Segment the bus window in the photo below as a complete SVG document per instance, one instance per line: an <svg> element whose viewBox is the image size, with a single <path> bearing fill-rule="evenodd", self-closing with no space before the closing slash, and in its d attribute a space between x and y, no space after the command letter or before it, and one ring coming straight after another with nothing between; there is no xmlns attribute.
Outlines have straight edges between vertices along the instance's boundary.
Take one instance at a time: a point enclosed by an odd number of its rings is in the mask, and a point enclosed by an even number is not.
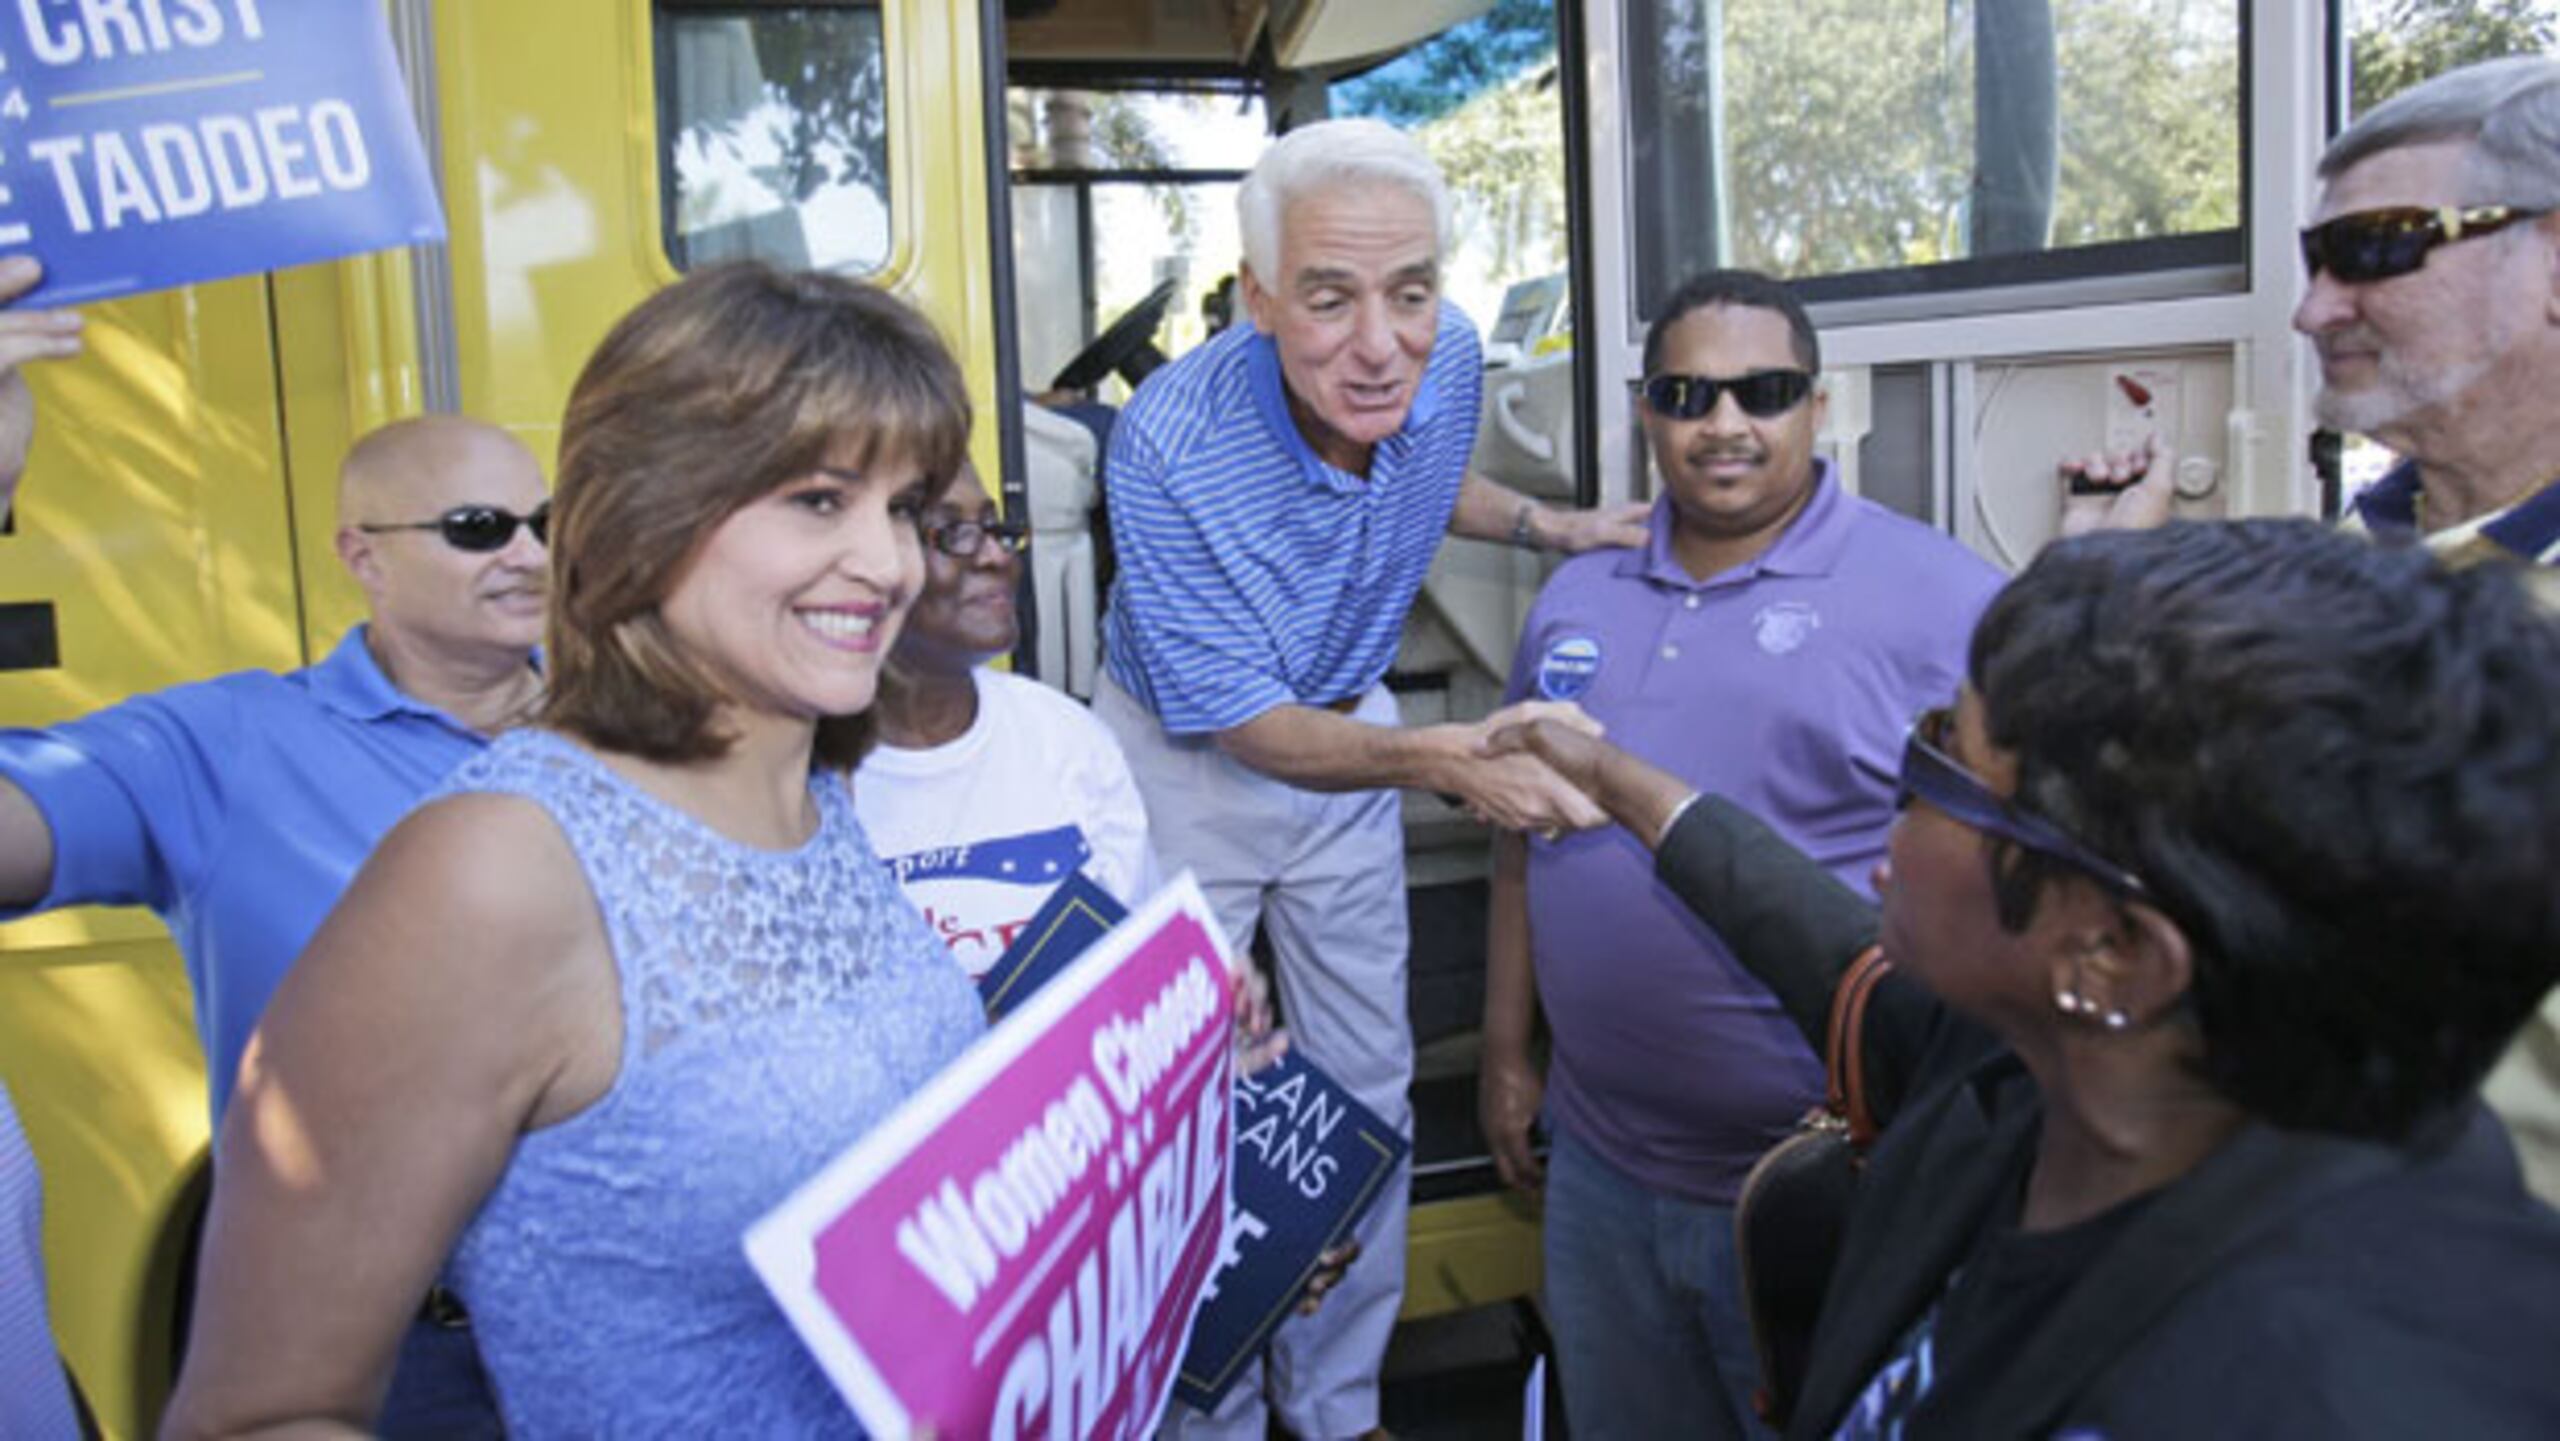
<svg viewBox="0 0 2560 1441"><path fill-rule="evenodd" d="M2170 291L2240 290L2245 284L2241 235L2244 29L2236 0L2086 0L2066 5L2010 0L1624 0L1634 296L1643 319L1684 275L1720 264L1754 267L1797 280L1809 301L1934 294L1917 308L1951 310L1945 293L2141 272L2178 272Z"/></svg>
<svg viewBox="0 0 2560 1441"><path fill-rule="evenodd" d="M2336 128L2417 82L2470 63L2511 55L2560 53L2560 8L2542 0L2335 0L2346 43L2345 114L2333 118Z"/></svg>
<svg viewBox="0 0 2560 1441"><path fill-rule="evenodd" d="M1024 375L1034 390L1044 388L1113 321L1169 282L1174 295L1154 341L1176 356L1208 335L1221 282L1235 273L1242 255L1234 218L1238 182L1268 142L1268 122L1262 102L1237 85L1203 83L1116 88L1014 87L1008 98L1019 336ZM1125 400L1125 375L1104 394Z"/></svg>
<svg viewBox="0 0 2560 1441"><path fill-rule="evenodd" d="M656 26L664 240L678 268L756 257L786 267L868 274L885 265L892 247L881 17L877 4L778 5L658 0Z"/></svg>

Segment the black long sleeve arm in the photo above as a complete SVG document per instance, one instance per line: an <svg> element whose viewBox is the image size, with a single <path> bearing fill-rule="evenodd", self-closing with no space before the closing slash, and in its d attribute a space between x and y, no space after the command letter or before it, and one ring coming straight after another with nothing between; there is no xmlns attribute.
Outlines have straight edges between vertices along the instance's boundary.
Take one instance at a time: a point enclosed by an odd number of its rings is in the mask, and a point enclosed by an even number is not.
<svg viewBox="0 0 2560 1441"><path fill-rule="evenodd" d="M1722 798L1701 793L1675 820L1657 847L1657 874L1688 907L1716 930L1743 966L1770 988L1818 1054L1825 1045L1832 995L1844 971L1878 937L1878 907L1819 866L1752 814ZM1943 1005L1906 975L1895 971L1870 995L1862 1033L1868 1103L1879 1123L1885 1122L1904 1099L1930 1045L1955 1021Z"/></svg>

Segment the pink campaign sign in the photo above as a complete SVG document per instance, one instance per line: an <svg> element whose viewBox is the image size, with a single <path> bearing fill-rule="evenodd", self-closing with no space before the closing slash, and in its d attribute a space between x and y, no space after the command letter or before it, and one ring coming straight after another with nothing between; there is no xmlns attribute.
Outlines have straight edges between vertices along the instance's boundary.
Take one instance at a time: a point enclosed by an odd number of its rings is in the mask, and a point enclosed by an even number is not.
<svg viewBox="0 0 2560 1441"><path fill-rule="evenodd" d="M755 1268L868 1430L895 1439L929 1427L939 1438L1138 1437L1149 1433L1165 1404L1223 1235L1231 1154L1232 1002L1221 933L1196 886L1186 875L1069 965L883 1123L748 1231L744 1244Z"/></svg>

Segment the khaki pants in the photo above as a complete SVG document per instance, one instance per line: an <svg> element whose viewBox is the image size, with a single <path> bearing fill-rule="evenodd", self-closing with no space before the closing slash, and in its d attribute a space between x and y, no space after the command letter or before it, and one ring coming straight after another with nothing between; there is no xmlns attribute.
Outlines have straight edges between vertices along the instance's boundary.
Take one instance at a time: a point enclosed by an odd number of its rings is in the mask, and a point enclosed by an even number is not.
<svg viewBox="0 0 2560 1441"><path fill-rule="evenodd" d="M1206 737L1174 737L1106 675L1097 685L1094 710L1120 741L1146 805L1156 852L1167 875L1191 870L1240 955L1258 927L1267 928L1277 962L1276 981L1294 1052L1312 1061L1400 1133L1411 1136L1410 1086L1414 1052L1407 993L1408 937L1400 795L1392 790L1323 794L1287 785L1244 766ZM1402 1298L1409 1180L1399 1175L1359 1226L1362 1254L1313 1318L1292 1317L1278 1329L1262 1363L1248 1370L1212 1417L1173 1404L1161 1435L1263 1437L1266 1403L1294 1435L1311 1438L1355 1437L1379 1424L1378 1373ZM1381 686L1363 697L1353 717L1370 724L1395 725L1398 718L1393 697Z"/></svg>

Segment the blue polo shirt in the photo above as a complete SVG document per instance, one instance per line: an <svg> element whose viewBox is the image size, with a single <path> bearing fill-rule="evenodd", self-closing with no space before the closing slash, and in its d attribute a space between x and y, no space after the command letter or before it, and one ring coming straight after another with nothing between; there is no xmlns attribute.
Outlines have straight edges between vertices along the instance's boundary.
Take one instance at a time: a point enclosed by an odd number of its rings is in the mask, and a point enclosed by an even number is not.
<svg viewBox="0 0 2560 1441"><path fill-rule="evenodd" d="M0 918L76 904L141 905L153 910L174 935L192 984L216 1127L230 1097L242 1051L271 994L382 835L457 764L486 746L483 736L398 691L374 661L358 626L321 663L292 673L242 672L131 699L57 728L0 731L0 772L32 797L51 827L56 854L51 891L34 906Z"/></svg>
<svg viewBox="0 0 2560 1441"><path fill-rule="evenodd" d="M1377 445L1366 478L1335 469L1314 453L1290 416L1276 347L1252 326L1235 326L1149 377L1114 427L1109 458L1109 509L1118 567L1105 620L1105 665L1111 678L1177 736L1225 730L1284 704L1327 704L1364 693L1381 680L1395 657L1405 619L1450 521L1474 442L1481 386L1481 352L1473 326L1454 306L1443 305L1433 349L1404 425Z"/></svg>
<svg viewBox="0 0 2560 1441"><path fill-rule="evenodd" d="M2496 513L2424 538L2427 544L2441 550L2464 552L2456 558L2469 559L2501 554L2527 564L2560 565L2560 481L2554 481ZM2403 543L2420 541L2417 512L2422 486L2417 464L2404 461L2359 495L2352 508L2346 528L2364 530L2380 540Z"/></svg>
<svg viewBox="0 0 2560 1441"><path fill-rule="evenodd" d="M1863 894L1884 847L1903 738L1912 716L1956 695L1972 626L2004 579L1997 570L1946 536L1841 490L1825 462L1806 508L1759 558L1700 582L1673 556L1670 502L1657 503L1646 548L1584 555L1560 567L1532 608L1513 667L1508 697L1574 700L1606 726L1611 740L1690 782L1740 803ZM1535 976L1554 1039L1547 1100L1563 1128L1646 1187L1691 1201L1729 1205L1752 1162L1820 1097L1822 1066L1771 996L1656 878L1651 855L1629 832L1614 827L1529 844L1528 897Z"/></svg>

